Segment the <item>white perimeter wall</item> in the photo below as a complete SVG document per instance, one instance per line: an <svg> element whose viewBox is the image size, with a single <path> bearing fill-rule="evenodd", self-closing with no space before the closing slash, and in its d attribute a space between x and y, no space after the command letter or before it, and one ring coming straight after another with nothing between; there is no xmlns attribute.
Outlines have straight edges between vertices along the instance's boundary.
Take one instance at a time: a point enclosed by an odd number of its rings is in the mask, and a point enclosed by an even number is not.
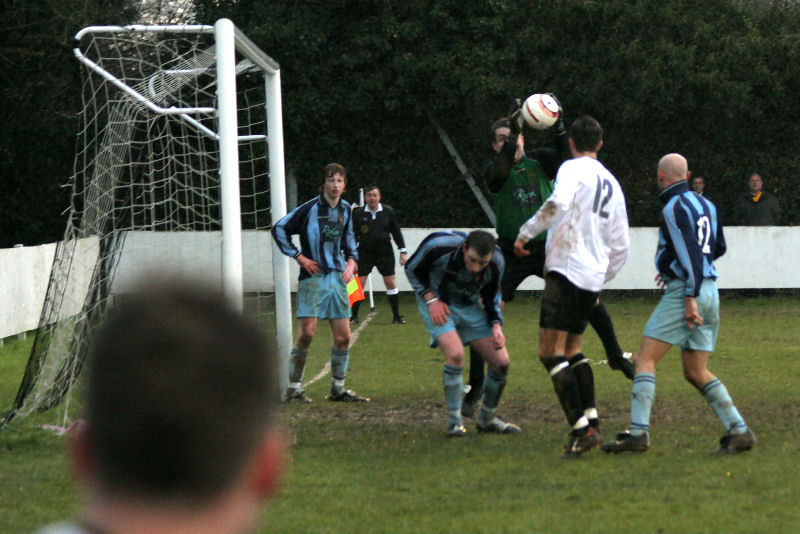
<svg viewBox="0 0 800 534"><path fill-rule="evenodd" d="M800 227L726 227L725 233L729 251L715 263L720 276L718 283L719 288L800 288ZM188 233L137 233L128 236L115 281L114 291L124 291L126 285L145 269L166 269L205 274L219 281L221 237L218 232ZM50 274L55 244L0 250L0 339L37 327ZM625 266L606 289L655 289L653 259L657 243L657 228L631 228L631 254ZM243 232L245 291L272 291L271 238L268 232ZM403 232L408 250L412 253L425 236L438 229L420 229L406 228ZM543 287L542 280L531 276L520 286L521 290L537 290ZM398 263L396 267L399 290L410 291L410 287ZM298 268L295 262L291 262L292 291L296 290ZM376 290L384 290L382 279L375 270L372 279ZM82 254L96 254L95 246L81 246ZM76 283L76 291L85 291L85 283ZM89 273L83 273L87 282Z"/></svg>
<svg viewBox="0 0 800 534"><path fill-rule="evenodd" d="M47 244L42 246L6 249L0 249L0 320L0 338L37 328L48 282L56 244Z"/></svg>
<svg viewBox="0 0 800 534"><path fill-rule="evenodd" d="M719 274L718 287L727 289L754 288L800 288L800 273L797 267L800 256L800 227L725 227L725 234L727 245L727 253L715 263ZM657 246L657 228L630 228L631 252L626 264L614 280L607 285L605 289L656 289L654 257ZM438 229L404 229L403 233L410 256L427 234ZM543 290L543 281L536 276L527 278L519 288L525 290ZM400 266L396 264L398 286L401 291L411 291L410 287ZM372 277L376 288L384 289L382 279L374 269ZM297 279L297 267L293 266L293 280ZM457 229L468 232L470 228ZM489 227L487 231L494 232Z"/></svg>

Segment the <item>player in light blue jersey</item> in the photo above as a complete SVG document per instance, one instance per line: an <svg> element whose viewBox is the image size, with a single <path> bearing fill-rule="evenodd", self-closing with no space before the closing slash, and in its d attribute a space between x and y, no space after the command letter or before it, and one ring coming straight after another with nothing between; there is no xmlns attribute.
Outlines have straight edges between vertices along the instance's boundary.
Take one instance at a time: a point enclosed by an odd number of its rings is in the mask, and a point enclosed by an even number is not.
<svg viewBox="0 0 800 534"><path fill-rule="evenodd" d="M345 167L337 163L331 163L323 169L322 194L299 206L278 221L272 228L273 239L282 253L295 259L300 267L297 313L299 321L299 332L295 345L291 350L289 366L289 384L286 394L286 402L310 402L301 389L302 377L309 347L314 337L318 319L328 319L332 328L331 367L332 381L328 400L339 402L363 402L368 400L343 387L349 360L350 330L349 326L350 308L346 286L357 272L357 251L352 225L352 212L350 204L341 197L347 184ZM291 235L300 235L300 250L292 242Z"/></svg>
<svg viewBox="0 0 800 534"><path fill-rule="evenodd" d="M640 347L634 357L636 370L631 397L631 428L601 446L605 452L644 451L649 449L649 421L655 393L655 367L673 345L680 345L684 376L702 394L724 426L727 432L720 441L719 454L742 452L751 449L756 439L738 411L723 383L707 369L709 355L714 349L719 327L719 299L716 283L717 273L713 262L726 251L725 239L715 206L708 200L688 189L687 179L690 175L686 159L678 153L663 156L658 164L657 179L661 191L659 198L664 204L659 232L659 240L655 260L659 280L667 290L646 325Z"/></svg>
<svg viewBox="0 0 800 534"><path fill-rule="evenodd" d="M449 420L447 437L460 437L467 433L462 423L462 402L464 347L467 343L484 358L489 367L484 384L481 410L476 421L477 431L506 434L519 433L520 428L497 417L495 412L506 383L510 361L505 345L502 323L500 284L504 269L504 258L492 235L484 231L476 230L467 235L461 232L435 232L426 237L404 266L408 280L416 293L418 311L429 334L431 348L440 347L445 359L443 382Z"/></svg>

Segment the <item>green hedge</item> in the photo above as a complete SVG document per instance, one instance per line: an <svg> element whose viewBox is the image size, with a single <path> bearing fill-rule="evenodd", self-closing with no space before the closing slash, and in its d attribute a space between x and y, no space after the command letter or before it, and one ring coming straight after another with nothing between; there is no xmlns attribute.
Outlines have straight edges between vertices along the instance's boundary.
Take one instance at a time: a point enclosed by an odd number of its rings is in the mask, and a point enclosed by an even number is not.
<svg viewBox="0 0 800 534"><path fill-rule="evenodd" d="M692 171L707 178L707 194L718 203L726 224L736 224L731 211L735 197L745 191L748 174L757 171L781 201L786 225L800 222L797 141L800 137L800 8L796 1L732 0L683 1L629 0L403 0L196 0L198 19L206 23L228 16L281 65L287 167L298 178L300 201L316 193L321 166L334 160L343 163L350 172L350 200L358 187L377 182L405 226L483 226L488 222L431 124L431 117L440 122L476 178L490 157L488 125L506 112L510 99L541 91L556 92L565 107L567 122L585 112L598 118L607 132L601 158L619 178L626 192L631 224L644 227L658 223L654 165L662 154L678 150L688 157ZM72 164L78 95L78 66L70 54L69 39L82 24L119 21L96 14L127 2L65 0L62 5L93 4L94 15L64 7L61 19L46 16L51 4L38 10L13 3L45 27L28 37L33 23L7 31L0 39L15 73L0 84L0 105L11 115L0 138L0 246L50 241L61 236L66 197L59 186L67 181ZM15 45L32 49L28 55L13 54Z"/></svg>
<svg viewBox="0 0 800 534"><path fill-rule="evenodd" d="M368 0L304 2L267 0L198 2L205 21L227 15L282 65L287 164L300 179L300 198L315 194L319 169L328 161L341 161L350 170L351 190L376 181L407 226L462 226L486 224L486 220L431 125L429 115L441 122L474 175L478 176L490 156L487 129L493 119L505 113L511 98L539 91L554 91L565 106L567 121L585 112L598 118L606 129L606 143L600 157L620 179L627 194L631 224L644 226L657 224L655 165L661 155L675 150L687 156L693 173L707 177L707 194L717 202L728 224L734 224L731 211L735 196L745 191L747 175L757 170L781 200L786 225L799 222L797 160L792 148L800 136L799 97L800 9L796 2L610 0L598 1L559 1Z"/></svg>

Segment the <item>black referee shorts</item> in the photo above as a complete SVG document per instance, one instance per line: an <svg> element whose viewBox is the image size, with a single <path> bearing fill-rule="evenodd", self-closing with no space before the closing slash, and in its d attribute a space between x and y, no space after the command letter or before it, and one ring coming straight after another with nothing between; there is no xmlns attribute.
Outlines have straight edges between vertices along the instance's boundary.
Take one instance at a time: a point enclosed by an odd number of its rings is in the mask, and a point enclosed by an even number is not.
<svg viewBox="0 0 800 534"><path fill-rule="evenodd" d="M381 276L390 276L395 274L395 259L393 251L389 243L388 246L377 249L373 249L359 248L358 272L359 276L367 276L376 266Z"/></svg>
<svg viewBox="0 0 800 534"><path fill-rule="evenodd" d="M565 331L571 334L579 335L583 333L588 323L590 313L596 304L601 292L593 292L581 289L576 286L560 273L551 271L545 277L545 288L542 295L540 315L540 328Z"/></svg>

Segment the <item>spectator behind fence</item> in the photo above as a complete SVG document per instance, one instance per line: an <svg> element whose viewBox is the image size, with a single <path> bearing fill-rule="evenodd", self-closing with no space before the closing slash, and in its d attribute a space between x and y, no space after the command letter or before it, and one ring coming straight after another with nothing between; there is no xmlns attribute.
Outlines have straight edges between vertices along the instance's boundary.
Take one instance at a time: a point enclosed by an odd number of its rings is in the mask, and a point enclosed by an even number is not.
<svg viewBox="0 0 800 534"><path fill-rule="evenodd" d="M704 196L705 179L701 176L692 176L689 183L690 189L700 196Z"/></svg>
<svg viewBox="0 0 800 534"><path fill-rule="evenodd" d="M744 226L775 226L780 224L780 208L779 203L776 197L768 192L763 190L763 182L761 176L756 173L752 173L748 179L749 192L742 195L737 201L736 210L737 214L736 219L736 224Z"/></svg>
<svg viewBox="0 0 800 534"><path fill-rule="evenodd" d="M710 202L714 203L714 201L706 195L704 191L706 183L704 177L700 176L692 176L689 180L689 189L693 191L698 195L704 198Z"/></svg>
<svg viewBox="0 0 800 534"><path fill-rule="evenodd" d="M706 185L704 177L697 175L699 176L692 176L689 181L689 188L697 194L706 198L707 198L704 192L705 185Z"/></svg>
<svg viewBox="0 0 800 534"><path fill-rule="evenodd" d="M71 435L71 454L75 470L84 487L84 505L76 522L55 524L41 530L39 534L64 534L164 532L220 533L254 531L263 499L274 491L282 462L283 440L276 424L275 408L278 401L274 353L257 327L232 308L219 293L199 288L201 284L162 280L124 298L94 336L89 354L85 420L75 425Z"/></svg>

